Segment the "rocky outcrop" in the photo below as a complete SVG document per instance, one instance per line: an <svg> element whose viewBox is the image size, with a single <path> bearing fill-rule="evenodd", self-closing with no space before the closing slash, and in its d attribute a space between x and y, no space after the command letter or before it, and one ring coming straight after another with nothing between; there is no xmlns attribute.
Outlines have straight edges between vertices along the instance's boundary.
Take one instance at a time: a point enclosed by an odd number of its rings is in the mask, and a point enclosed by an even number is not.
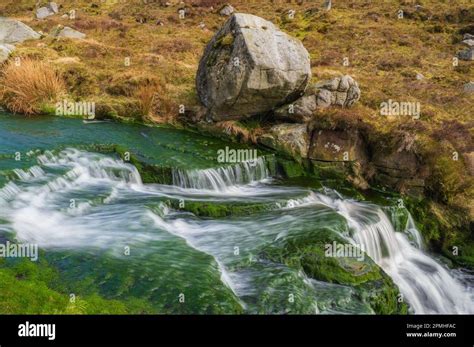
<svg viewBox="0 0 474 347"><path fill-rule="evenodd" d="M267 147L284 153L293 158L299 159L308 157L309 139L307 126L303 124L280 124L270 128L269 132L258 138L259 143Z"/></svg>
<svg viewBox="0 0 474 347"><path fill-rule="evenodd" d="M38 8L36 11L36 18L39 19L43 19L58 13L59 12L59 8L57 4L54 2L50 2L49 4L43 7Z"/></svg>
<svg viewBox="0 0 474 347"><path fill-rule="evenodd" d="M315 95L316 95L318 108L319 107L325 108L334 105L344 107L350 107L356 103L360 98L361 92L357 83L350 75L345 75L343 76L334 78L334 79L317 83L313 86Z"/></svg>
<svg viewBox="0 0 474 347"><path fill-rule="evenodd" d="M240 118L270 111L279 106L293 102L303 94L311 75L310 61L308 53L300 41L280 31L272 23L254 15L238 13L231 16L206 47L198 69L196 81L198 94L201 101L208 109L211 116L214 120L232 119Z"/></svg>
<svg viewBox="0 0 474 347"><path fill-rule="evenodd" d="M20 21L8 18L0 17L0 43L14 44L22 42L26 40L35 39L40 39L40 34L36 32L28 26L21 22Z"/></svg>
<svg viewBox="0 0 474 347"><path fill-rule="evenodd" d="M311 120L313 113L317 108L317 103L315 95L305 95L297 100L291 104L285 105L281 107L274 111L274 118L285 121L290 121L300 123L305 123Z"/></svg>
<svg viewBox="0 0 474 347"><path fill-rule="evenodd" d="M418 157L413 149L405 148L396 148L399 146L389 146L381 144L374 148L374 152L371 159L371 163L376 170L376 174L373 178L374 182L381 185L394 188L398 191L418 196L422 196L425 186L425 180L428 176L427 167L423 165L420 158Z"/></svg>
<svg viewBox="0 0 474 347"><path fill-rule="evenodd" d="M305 95L300 98L291 104L285 105L275 110L274 117L281 120L304 123L310 121L314 112L319 108L326 108L331 106L350 107L354 105L360 98L361 93L357 82L350 75L344 75L327 81L323 81L307 88Z"/></svg>
<svg viewBox="0 0 474 347"><path fill-rule="evenodd" d="M308 158L312 160L325 161L345 162L352 161L358 161L365 164L368 161L367 156L367 147L359 133L355 130L351 131L324 129L318 129L312 132L311 145L308 152Z"/></svg>

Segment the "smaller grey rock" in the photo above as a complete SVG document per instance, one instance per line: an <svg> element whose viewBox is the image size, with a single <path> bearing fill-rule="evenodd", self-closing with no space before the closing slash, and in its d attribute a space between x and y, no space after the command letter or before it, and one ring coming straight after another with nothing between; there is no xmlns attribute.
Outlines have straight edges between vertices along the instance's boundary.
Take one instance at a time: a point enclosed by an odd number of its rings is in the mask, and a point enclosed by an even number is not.
<svg viewBox="0 0 474 347"><path fill-rule="evenodd" d="M330 107L333 102L333 96L330 90L326 89L320 89L316 96L316 102L318 107L325 108Z"/></svg>
<svg viewBox="0 0 474 347"><path fill-rule="evenodd" d="M0 64L7 60L10 54L14 51L15 48L16 47L10 44L2 43L4 44L0 44Z"/></svg>
<svg viewBox="0 0 474 347"><path fill-rule="evenodd" d="M80 32L69 27L62 27L60 26L56 28L52 34L52 36L57 37L62 37L74 39L84 39L86 36L86 34Z"/></svg>
<svg viewBox="0 0 474 347"><path fill-rule="evenodd" d="M341 78L337 77L331 80L323 81L316 83L314 87L318 89L320 88L322 89L326 89L331 91L335 91L337 90L339 85L340 79Z"/></svg>
<svg viewBox="0 0 474 347"><path fill-rule="evenodd" d="M416 74L416 78L417 80L421 80L425 79L425 76L423 74L419 73Z"/></svg>
<svg viewBox="0 0 474 347"><path fill-rule="evenodd" d="M323 5L323 6L326 11L330 11L332 7L332 0L325 0L324 4Z"/></svg>
<svg viewBox="0 0 474 347"><path fill-rule="evenodd" d="M470 47L474 47L474 39L466 39L462 41L462 43Z"/></svg>
<svg viewBox="0 0 474 347"><path fill-rule="evenodd" d="M223 16L229 16L233 14L235 10L234 7L229 4L227 4L223 6L219 12L220 15Z"/></svg>
<svg viewBox="0 0 474 347"><path fill-rule="evenodd" d="M463 91L467 93L474 93L474 82L471 81L471 82L466 83L463 87Z"/></svg>
<svg viewBox="0 0 474 347"><path fill-rule="evenodd" d="M44 19L54 14L48 7L41 7L36 10L36 18L39 19Z"/></svg>
<svg viewBox="0 0 474 347"><path fill-rule="evenodd" d="M316 95L307 95L300 98L291 104L285 105L277 109L274 113L274 118L287 121L289 120L294 122L303 123L309 121L312 117L313 113L317 108Z"/></svg>
<svg viewBox="0 0 474 347"><path fill-rule="evenodd" d="M345 76L337 77L331 80L319 82L314 85L317 105L319 107L325 108L334 105L345 107L349 107L356 103L360 98L361 93L357 82L349 75L343 75Z"/></svg>
<svg viewBox="0 0 474 347"><path fill-rule="evenodd" d="M36 11L36 15L37 19L44 19L48 17L58 13L59 11L59 7L56 2L51 2L46 5L46 6L38 8Z"/></svg>
<svg viewBox="0 0 474 347"><path fill-rule="evenodd" d="M462 60L469 61L470 61L474 60L474 46L473 48L467 49L459 52L458 54L458 58Z"/></svg>
<svg viewBox="0 0 474 347"><path fill-rule="evenodd" d="M463 39L463 40L467 40L474 39L474 35L468 33L464 34Z"/></svg>
<svg viewBox="0 0 474 347"><path fill-rule="evenodd" d="M59 6L54 2L50 2L47 6L51 12L56 13L60 12L59 11Z"/></svg>

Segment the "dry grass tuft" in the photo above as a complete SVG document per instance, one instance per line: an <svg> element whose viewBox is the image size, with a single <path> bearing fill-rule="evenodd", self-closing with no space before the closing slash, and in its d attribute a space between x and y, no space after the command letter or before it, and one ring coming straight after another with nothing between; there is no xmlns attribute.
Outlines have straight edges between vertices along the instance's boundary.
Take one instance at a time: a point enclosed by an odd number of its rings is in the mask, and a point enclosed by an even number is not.
<svg viewBox="0 0 474 347"><path fill-rule="evenodd" d="M43 108L53 103L58 100L60 96L64 95L66 90L65 83L53 69L47 63L29 58L23 58L18 65L13 61L10 61L6 64L0 77L1 82L0 99L5 106L13 113L20 113L28 115L40 114Z"/></svg>
<svg viewBox="0 0 474 347"><path fill-rule="evenodd" d="M172 122L175 117L173 114L173 106L164 83L153 81L151 81L138 87L135 91L134 96L138 101L140 106L140 110L144 118L151 119L155 122L161 123Z"/></svg>
<svg viewBox="0 0 474 347"><path fill-rule="evenodd" d="M257 142L257 134L249 129L246 128L240 125L237 121L230 120L228 121L223 121L216 123L216 126L224 130L226 134L237 139L242 142L246 143L250 142L256 144Z"/></svg>

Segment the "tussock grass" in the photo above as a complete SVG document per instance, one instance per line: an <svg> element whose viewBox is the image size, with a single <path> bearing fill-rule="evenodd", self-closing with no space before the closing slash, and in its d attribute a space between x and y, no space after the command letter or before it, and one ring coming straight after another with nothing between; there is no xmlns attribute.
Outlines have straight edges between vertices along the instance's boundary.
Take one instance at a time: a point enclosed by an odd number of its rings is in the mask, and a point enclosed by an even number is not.
<svg viewBox="0 0 474 347"><path fill-rule="evenodd" d="M143 117L158 123L171 123L173 122L177 112L173 112L176 108L169 96L165 84L159 81L151 81L142 85L138 86L133 95L138 101L139 107Z"/></svg>
<svg viewBox="0 0 474 347"><path fill-rule="evenodd" d="M15 113L22 113L28 115L40 114L43 108L58 100L65 92L66 88L64 82L50 65L45 62L36 60L29 58L20 59L20 64L18 65L13 61L8 62L4 68L0 77L1 83L0 98L5 106L11 111Z"/></svg>

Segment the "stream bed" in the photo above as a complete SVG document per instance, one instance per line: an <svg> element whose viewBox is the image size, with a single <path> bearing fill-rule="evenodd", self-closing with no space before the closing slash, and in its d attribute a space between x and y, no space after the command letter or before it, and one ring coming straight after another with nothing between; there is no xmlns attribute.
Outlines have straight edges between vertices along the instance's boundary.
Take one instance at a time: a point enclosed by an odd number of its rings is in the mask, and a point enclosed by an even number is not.
<svg viewBox="0 0 474 347"><path fill-rule="evenodd" d="M284 181L272 169L272 155L264 154L257 161L223 165L216 162L216 151L225 147L248 148L180 130L103 122L86 123L78 119L56 118L26 118L0 113L0 240L38 245L41 258L58 274L54 289L66 295L93 296L130 303L139 300L147 305L143 313L228 314L248 313L267 314L297 313L302 314L363 314L384 313L377 295L384 296L384 304L395 307L391 313L396 313L400 302L407 303L410 313L474 313L473 276L467 271L451 270L424 249L422 239L407 210L401 226L394 207L355 200L323 186L316 189ZM94 145L119 145L144 162L170 168L172 172L170 184L144 183L138 168L115 153L96 151ZM342 259L335 263L311 253L312 244L325 248L332 240L358 246L367 252L364 260ZM331 272L341 268L352 277L335 276ZM12 266L17 260L8 258L0 267Z"/></svg>

